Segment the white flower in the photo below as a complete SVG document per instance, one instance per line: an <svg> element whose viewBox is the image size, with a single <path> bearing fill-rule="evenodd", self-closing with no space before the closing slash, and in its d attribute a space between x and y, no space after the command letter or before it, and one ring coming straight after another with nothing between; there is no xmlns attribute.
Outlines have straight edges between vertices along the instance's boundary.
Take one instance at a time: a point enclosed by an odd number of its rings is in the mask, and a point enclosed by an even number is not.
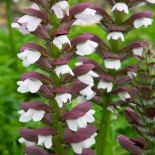
<svg viewBox="0 0 155 155"><path fill-rule="evenodd" d="M124 38L124 36L122 32L112 32L108 34L107 39L110 40L112 39L115 40L121 39L122 41L126 40Z"/></svg>
<svg viewBox="0 0 155 155"><path fill-rule="evenodd" d="M96 10L90 9L88 8L86 9L82 12L75 15L76 20L77 19L73 24L74 25L81 25L90 24L94 24L99 23L102 19L104 17L100 16L102 15L96 14Z"/></svg>
<svg viewBox="0 0 155 155"><path fill-rule="evenodd" d="M42 19L37 17L28 15L24 15L24 16L19 19L18 18L18 23L22 24L22 26L26 26L27 29L31 32L35 31L40 24L42 20Z"/></svg>
<svg viewBox="0 0 155 155"><path fill-rule="evenodd" d="M17 55L19 59L20 58L22 61L23 59L23 64L26 68L27 67L32 64L33 64L38 61L41 55L41 53L35 50L29 49L27 49Z"/></svg>
<svg viewBox="0 0 155 155"><path fill-rule="evenodd" d="M144 17L143 18L139 18L134 21L133 23L135 28L139 28L143 26L147 27L148 26L152 24L153 20L153 19L148 18Z"/></svg>
<svg viewBox="0 0 155 155"><path fill-rule="evenodd" d="M37 143L33 142L27 140L22 137L19 139L18 138L19 143L26 143L24 144L28 147L35 146L36 144Z"/></svg>
<svg viewBox="0 0 155 155"><path fill-rule="evenodd" d="M118 3L117 3L113 6L112 11L116 11L115 10L122 12L123 11L127 14L129 14L129 11L128 6L124 3L120 3L122 2Z"/></svg>
<svg viewBox="0 0 155 155"><path fill-rule="evenodd" d="M73 77L74 75L74 74L71 68L66 64L65 65L57 66L54 70L59 78L61 73L63 75L67 73L68 73L72 75Z"/></svg>
<svg viewBox="0 0 155 155"><path fill-rule="evenodd" d="M78 44L76 47L77 51L76 52L77 55L83 56L92 54L92 53L96 51L94 50L98 47L98 43L95 42L90 40L87 40L86 42Z"/></svg>
<svg viewBox="0 0 155 155"><path fill-rule="evenodd" d="M107 91L108 93L112 91L113 85L113 84L114 83L103 80L100 80L98 84L98 87L96 88L101 89L99 88L103 89L107 89Z"/></svg>
<svg viewBox="0 0 155 155"><path fill-rule="evenodd" d="M105 62L105 67L109 69L113 69L117 70L121 68L121 61L118 59L106 59Z"/></svg>
<svg viewBox="0 0 155 155"><path fill-rule="evenodd" d="M60 35L62 36L55 37L53 41L53 43L57 48L62 49L62 45L66 43L68 43L71 47L71 45L70 41L66 35Z"/></svg>
<svg viewBox="0 0 155 155"><path fill-rule="evenodd" d="M55 99L57 102L60 108L62 108L63 104L68 102L68 99L70 103L71 101L71 96L72 98L71 94L67 93L65 93L63 94L56 95Z"/></svg>
<svg viewBox="0 0 155 155"><path fill-rule="evenodd" d="M52 146L52 135L47 136L39 135L38 136L38 145L39 145L43 146L44 144L45 148L50 149Z"/></svg>
<svg viewBox="0 0 155 155"><path fill-rule="evenodd" d="M89 72L83 75L77 77L78 80L88 85L93 86L94 85L94 81L93 77L98 77L99 75L92 71L89 71Z"/></svg>
<svg viewBox="0 0 155 155"><path fill-rule="evenodd" d="M91 99L95 96L94 93L95 93L91 88L91 86L89 86L79 92L83 97L86 97L86 100L90 100Z"/></svg>
<svg viewBox="0 0 155 155"><path fill-rule="evenodd" d="M80 154L81 154L84 148L88 148L92 145L95 144L95 137L97 134L98 133L94 133L91 137L81 142L77 143L71 143L71 145L75 153Z"/></svg>
<svg viewBox="0 0 155 155"><path fill-rule="evenodd" d="M63 18L64 16L64 12L63 12L64 10L69 17L69 7L70 7L68 3L66 2L68 1L61 1L59 2L58 2L51 7L51 8L54 12L58 19L59 18Z"/></svg>
<svg viewBox="0 0 155 155"><path fill-rule="evenodd" d="M155 4L155 0L146 0L147 2Z"/></svg>
<svg viewBox="0 0 155 155"><path fill-rule="evenodd" d="M27 122L31 120L35 121L33 122L37 122L41 120L42 120L43 116L44 118L45 111L41 110L38 110L32 109L31 108L26 112L23 110L17 112L21 115L19 119L20 122Z"/></svg>
<svg viewBox="0 0 155 155"><path fill-rule="evenodd" d="M17 83L19 86L20 87L16 90L21 93L25 93L29 92L34 93L38 92L40 88L43 84L40 80L36 79L27 79L24 81L18 81Z"/></svg>
<svg viewBox="0 0 155 155"><path fill-rule="evenodd" d="M12 23L12 28L16 28L19 29L20 32L25 35L30 33L31 32L35 31L42 21L43 20L37 17L28 15L24 15L24 16L18 19L17 22L18 23ZM39 6L35 3L33 3L31 7L31 8L39 11L40 10Z"/></svg>
<svg viewBox="0 0 155 155"><path fill-rule="evenodd" d="M118 94L118 95L122 101L127 101L125 100L131 98L128 92L121 92L119 93Z"/></svg>
<svg viewBox="0 0 155 155"><path fill-rule="evenodd" d="M11 26L12 28L16 28L24 35L26 35L30 33L30 31L28 29L27 31L26 24L21 25L17 23L12 23Z"/></svg>
<svg viewBox="0 0 155 155"><path fill-rule="evenodd" d="M87 123L91 123L95 121L94 117L92 116L96 113L95 112L94 110L89 110L85 115L76 119L69 119L65 121L67 122L69 129L71 129L73 131L77 131L79 127L80 128L85 128L87 125Z"/></svg>
<svg viewBox="0 0 155 155"><path fill-rule="evenodd" d="M135 72L129 71L127 72L128 76L132 79L135 75L135 78L137 74Z"/></svg>
<svg viewBox="0 0 155 155"><path fill-rule="evenodd" d="M143 53L143 47L138 47L140 48L136 48L132 49L133 52L136 56L140 56L141 57Z"/></svg>

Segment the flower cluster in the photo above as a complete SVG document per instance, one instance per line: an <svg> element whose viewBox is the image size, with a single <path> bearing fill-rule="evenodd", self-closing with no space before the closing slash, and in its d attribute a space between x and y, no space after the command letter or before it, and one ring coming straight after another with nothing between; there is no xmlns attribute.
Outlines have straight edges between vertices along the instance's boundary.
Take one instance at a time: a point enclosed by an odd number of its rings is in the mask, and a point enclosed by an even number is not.
<svg viewBox="0 0 155 155"><path fill-rule="evenodd" d="M69 64L73 57L80 55L87 55L94 52L99 43L94 41L94 36L89 34L83 34L71 40L66 36L68 35L72 25L77 25L82 19L83 15L79 13L75 18L78 18L72 23L68 23L67 21L63 21L62 17L72 15L72 11L69 11L69 5L67 1L56 1L58 2L39 0L32 0L33 2L32 7L24 10L27 14L22 17L17 19L12 25L13 28L16 28L25 35L32 34L41 39L43 44L30 43L24 44L21 48L20 53L16 56L23 61L23 66L27 67L34 64L42 69L42 73L34 71L23 74L21 80L17 82L18 88L18 92L23 93L36 93L45 99L46 103L40 101L28 102L24 102L22 105L22 109L18 112L20 116L19 121L24 123L31 121L38 122L42 121L44 125L37 129L27 129L25 128L20 130L21 137L19 140L20 143L24 143L26 146L24 150L25 154L30 155L34 155L38 154L42 155L53 154L61 155L68 154L68 152L71 148L76 154L80 155L86 154L93 155L94 153L90 147L94 144L97 133L96 127L90 124L95 121L94 116L95 112L92 108L92 102L85 101L93 98L95 94L92 88L94 85L94 78L98 78L98 74L93 71L95 66L92 64L76 64L72 70ZM78 97L82 97L81 102L78 98L78 104L68 112L68 106L74 99L76 102ZM80 11L86 9L87 5L82 10L79 5Z"/></svg>
<svg viewBox="0 0 155 155"><path fill-rule="evenodd" d="M125 110L125 116L128 121L133 127L136 130L140 137L131 139L127 137L122 135L117 138L119 142L125 149L134 154L142 155L145 154L154 154L155 152L154 146L155 142L154 135L155 108L154 97L154 85L155 81L154 78L155 73L154 70L154 58L155 54L154 49L154 45L153 47L147 48L143 51L142 55L139 58L139 62L137 66L137 76L134 80L134 85L137 91L136 95L132 102L131 107L127 107Z"/></svg>
<svg viewBox="0 0 155 155"><path fill-rule="evenodd" d="M95 121L93 116L95 112L92 108L91 100L96 103L102 108L103 117L99 129L99 135L97 139L98 146L96 146L98 154L104 147L107 131L103 132L110 121L110 113L106 110L114 111L115 108L119 108L124 102L131 103L136 94L137 90L130 85L132 80L136 75L136 67L132 64L124 67L122 64L129 58L134 56L138 58L143 55L144 48L148 46L148 42L144 41L136 41L124 47L120 44L124 42L127 34L134 29L151 25L153 21L151 18L152 14L149 10L135 14L130 17L126 18L130 13L130 9L141 3L139 0L135 1L127 0L118 1L112 0L107 1L111 7L111 14L101 7L95 7L90 3L81 3L69 9L69 5L67 1L35 0L30 0L34 2L31 8L23 10L28 14L16 20L11 26L18 29L25 35L32 34L43 40L42 44L28 43L22 46L21 53L17 56L22 60L25 67L34 64L38 66L43 70L45 74L34 72L30 72L23 75L21 79L17 84L19 85L18 91L22 93L28 93L26 92L36 93L47 99L49 104L38 102L27 102L23 104L22 109L19 113L21 122L27 122L31 120L44 122L47 126L35 130L25 129L21 130L22 137L19 141L26 144L25 152L27 155L36 154L55 154L62 155L66 154L70 145L75 153L83 155L94 155L93 150L88 148L95 143L96 129L91 123ZM88 26L93 24L97 24L103 28L107 34L106 38L108 43L104 42L101 38L94 34L84 33L72 39L68 37L72 26L79 26L83 25ZM87 57L95 52L102 60L103 64ZM73 100L81 104L78 104L68 112L68 104L71 104ZM72 66L70 65L70 61L77 56L79 61ZM44 146L47 150L46 151L36 145ZM145 2L153 3L155 2L146 0ZM119 100L112 100L115 98Z"/></svg>

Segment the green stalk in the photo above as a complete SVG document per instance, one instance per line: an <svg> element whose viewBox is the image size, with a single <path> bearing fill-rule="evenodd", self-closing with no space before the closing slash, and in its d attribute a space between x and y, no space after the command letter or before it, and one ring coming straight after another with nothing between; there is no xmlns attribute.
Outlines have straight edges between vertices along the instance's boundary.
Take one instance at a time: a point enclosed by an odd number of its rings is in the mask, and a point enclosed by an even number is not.
<svg viewBox="0 0 155 155"><path fill-rule="evenodd" d="M10 50L12 54L12 57L15 57L16 53L15 49L14 46L15 48L14 39L13 32L11 26L12 20L12 16L11 3L13 3L9 0L6 0L6 4L7 18L7 25L9 37L9 42Z"/></svg>
<svg viewBox="0 0 155 155"><path fill-rule="evenodd" d="M99 133L97 137L96 144L96 155L106 155L106 151L108 146L108 129L110 121L111 116L111 112L107 110L107 107L109 103L110 103L112 99L110 95L111 94L107 94L107 96L103 103L102 112L102 119L100 123L99 130L98 129Z"/></svg>
<svg viewBox="0 0 155 155"><path fill-rule="evenodd" d="M108 150L108 154L113 155L111 145L109 145L110 143L108 141L108 135L109 125L111 121L111 111L110 113L107 109L108 106L112 101L113 96L109 93L107 93L103 103L102 110L102 118L99 127L99 133L97 137L96 146L96 155L107 155L107 151L105 150ZM110 42L113 53L118 53L120 49L121 43L122 43L121 39L117 40L111 40ZM117 25L121 25L123 21L124 17L124 13L116 11L114 13L115 20L115 24ZM114 77L117 75L117 72L113 70L110 70L108 71L109 75L110 75Z"/></svg>
<svg viewBox="0 0 155 155"><path fill-rule="evenodd" d="M53 119L53 126L57 132L58 133L57 135L53 137L53 141L54 145L55 153L59 155L63 155L66 154L66 151L63 145L63 138L62 138L64 135L63 124L60 120L61 116L61 110L55 100L53 98L52 103L52 104L55 110L55 113Z"/></svg>

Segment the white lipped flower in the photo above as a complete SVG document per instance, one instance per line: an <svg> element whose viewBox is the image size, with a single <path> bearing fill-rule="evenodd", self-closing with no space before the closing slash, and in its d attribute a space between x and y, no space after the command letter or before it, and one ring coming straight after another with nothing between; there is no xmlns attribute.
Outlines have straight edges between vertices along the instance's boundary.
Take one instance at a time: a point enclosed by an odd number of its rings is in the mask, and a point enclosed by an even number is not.
<svg viewBox="0 0 155 155"><path fill-rule="evenodd" d="M44 144L45 148L50 149L52 146L52 137L54 136L50 135L46 136L40 135L38 135L38 145L39 145L43 146Z"/></svg>
<svg viewBox="0 0 155 155"><path fill-rule="evenodd" d="M145 0L150 3L155 4L155 0Z"/></svg>
<svg viewBox="0 0 155 155"><path fill-rule="evenodd" d="M122 32L112 32L108 34L107 39L108 40L112 40L110 39L116 40L121 39L124 43L125 39L124 36Z"/></svg>
<svg viewBox="0 0 155 155"><path fill-rule="evenodd" d="M23 110L18 111L19 114L21 115L19 119L20 122L27 122L31 120L33 120L35 122L41 121L43 119L45 112L44 110L39 110L31 109L31 108L26 112Z"/></svg>
<svg viewBox="0 0 155 155"><path fill-rule="evenodd" d="M59 18L60 19L64 17L64 11L69 17L69 7L70 7L67 1L60 1L58 2L51 7L51 8L54 12L58 19Z"/></svg>
<svg viewBox="0 0 155 155"><path fill-rule="evenodd" d="M19 88L16 90L21 93L25 93L29 92L34 93L38 92L40 88L43 84L40 80L36 79L27 79L23 81L19 81L18 80L17 85L19 85Z"/></svg>
<svg viewBox="0 0 155 155"><path fill-rule="evenodd" d="M143 26L146 27L152 24L153 20L153 19L148 18L144 17L143 18L139 18L135 20L134 20L133 24L135 28L139 28Z"/></svg>
<svg viewBox="0 0 155 155"><path fill-rule="evenodd" d="M119 93L118 94L118 95L122 101L127 101L125 100L131 98L128 92L121 92Z"/></svg>
<svg viewBox="0 0 155 155"><path fill-rule="evenodd" d="M38 17L35 16L25 15L23 17L19 18L17 22L23 26L21 27L26 26L27 29L31 32L35 31L42 21L42 19ZM33 9L36 9L36 4L35 6L34 4L35 8Z"/></svg>
<svg viewBox="0 0 155 155"><path fill-rule="evenodd" d="M123 11L127 14L129 14L129 10L127 4L120 2L118 3L117 3L113 6L112 11L116 11L115 10L122 12Z"/></svg>
<svg viewBox="0 0 155 155"><path fill-rule="evenodd" d="M97 77L100 76L96 73L92 71L89 71L89 72L83 75L77 77L78 80L90 86L93 86L94 85L94 81L93 77Z"/></svg>
<svg viewBox="0 0 155 155"><path fill-rule="evenodd" d="M26 68L27 67L32 64L33 64L38 61L41 56L41 53L35 50L29 49L27 49L22 52L18 54L17 55L19 59L23 60L23 64Z"/></svg>
<svg viewBox="0 0 155 155"><path fill-rule="evenodd" d="M71 101L71 99L72 95L68 93L63 93L65 94L60 94L56 95L55 99L57 102L59 107L62 108L63 104L68 102L68 99L70 103Z"/></svg>
<svg viewBox="0 0 155 155"><path fill-rule="evenodd" d="M71 129L73 131L77 131L79 127L80 128L85 128L86 127L88 123L93 123L95 120L93 116L95 113L95 111L93 110L89 110L85 115L80 117L76 119L69 119L65 121L67 122L69 129Z"/></svg>
<svg viewBox="0 0 155 155"><path fill-rule="evenodd" d="M18 19L16 23L13 23L11 24L12 28L15 28L19 29L20 32L25 35L30 33L31 32L35 31L42 21L42 19L38 17L28 15L24 15L24 16ZM35 3L33 3L31 7L31 8L39 11L40 10L39 6Z"/></svg>
<svg viewBox="0 0 155 155"><path fill-rule="evenodd" d="M17 23L12 23L11 26L12 28L16 28L17 29L24 35L26 35L30 33L30 31L26 28L26 24L23 24L21 25Z"/></svg>
<svg viewBox="0 0 155 155"><path fill-rule="evenodd" d="M79 92L86 100L89 100L93 98L96 94L95 93L91 88L91 86L89 86Z"/></svg>
<svg viewBox="0 0 155 155"><path fill-rule="evenodd" d="M109 58L110 59L106 59L105 62L105 67L109 69L113 69L117 70L121 68L121 61L119 59L115 59Z"/></svg>
<svg viewBox="0 0 155 155"><path fill-rule="evenodd" d="M86 9L82 12L75 15L76 20L77 19L73 24L74 25L86 25L89 24L87 25L91 24L95 24L99 23L102 19L103 17L95 12L97 11L89 8L88 8Z"/></svg>
<svg viewBox="0 0 155 155"><path fill-rule="evenodd" d="M70 41L66 35L60 35L62 36L55 37L53 41L53 43L58 49L62 49L62 45L66 43L68 43L71 47L71 45Z"/></svg>
<svg viewBox="0 0 155 155"><path fill-rule="evenodd" d="M75 153L80 154L81 154L84 148L88 148L92 145L95 144L95 138L97 134L98 133L94 133L91 137L81 142L77 143L71 143L71 145Z"/></svg>
<svg viewBox="0 0 155 155"><path fill-rule="evenodd" d="M98 43L95 42L90 40L87 40L86 42L78 44L76 47L77 51L76 52L77 55L83 56L92 54L92 53L96 51L94 50L98 47Z"/></svg>
<svg viewBox="0 0 155 155"><path fill-rule="evenodd" d="M97 87L99 89L106 89L108 93L112 91L113 85L113 84L114 83L110 82L104 80L100 80Z"/></svg>
<svg viewBox="0 0 155 155"><path fill-rule="evenodd" d="M137 56L140 56L141 57L143 53L143 49L144 51L143 47L138 47L140 48L136 48L132 49L133 53Z"/></svg>
<svg viewBox="0 0 155 155"><path fill-rule="evenodd" d="M128 71L127 74L131 79L134 77L136 77L137 74L136 73L132 71Z"/></svg>
<svg viewBox="0 0 155 155"><path fill-rule="evenodd" d="M60 77L60 74L64 75L64 74L68 73L72 75L73 77L74 75L74 74L71 68L66 64L64 65L56 66L56 68L54 70L58 77Z"/></svg>
<svg viewBox="0 0 155 155"><path fill-rule="evenodd" d="M24 143L26 146L27 147L35 146L36 144L37 143L33 142L27 140L22 137L19 139L18 140L19 143Z"/></svg>

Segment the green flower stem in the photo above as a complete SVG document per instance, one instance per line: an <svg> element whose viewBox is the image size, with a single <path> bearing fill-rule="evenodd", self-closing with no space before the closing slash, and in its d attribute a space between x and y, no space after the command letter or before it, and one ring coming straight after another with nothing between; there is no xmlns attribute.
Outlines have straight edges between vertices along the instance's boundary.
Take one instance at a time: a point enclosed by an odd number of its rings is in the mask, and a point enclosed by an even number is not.
<svg viewBox="0 0 155 155"><path fill-rule="evenodd" d="M54 149L56 154L61 155L62 155L66 154L66 150L63 145L63 141L64 133L63 124L60 120L61 114L61 110L58 105L56 101L55 101L53 98L52 103L53 108L54 106L55 112L53 116L53 122L52 124L54 128L57 132L58 133L57 135L53 137Z"/></svg>
<svg viewBox="0 0 155 155"><path fill-rule="evenodd" d="M110 152L110 155L114 154L112 152L111 146L109 145L108 132L109 128L108 128L111 121L111 111L110 113L107 109L107 105L108 107L109 103L111 103L113 98L111 94L109 93L107 93L105 99L103 101L102 113L102 117L99 128L99 133L97 137L96 148L97 151L96 152L97 155L107 155L107 150L106 152L107 148L109 152L108 153ZM118 53L119 55L119 51L122 43L121 39L117 40L111 40L110 42L111 48L113 52L114 53ZM115 24L119 26L122 25L124 18L124 13L122 12L115 11L114 14L115 20ZM117 73L115 70L108 70L108 74L114 77L118 74Z"/></svg>
<svg viewBox="0 0 155 155"><path fill-rule="evenodd" d="M12 4L11 0L6 0L6 4L7 18L7 25L8 29L9 39L10 50L12 53L12 57L16 57L16 52L15 48L14 39L13 32L11 27L12 19L12 12L11 8ZM13 66L15 67L16 70L16 61L15 61Z"/></svg>
<svg viewBox="0 0 155 155"><path fill-rule="evenodd" d="M56 130L57 134L53 137L53 146L54 150L57 155L62 155L67 154L68 149L65 149L68 147L63 143L64 141L64 130L65 130L62 120L61 122L62 109L64 108L60 108L58 105L58 104L54 98L51 100L51 104L50 104L52 108L53 109L55 110L52 118L53 122L52 123L52 127ZM53 59L56 59L60 57L61 55L60 51L56 46L52 44L54 37L52 34L54 31L58 29L59 25L59 21L54 14L51 14L50 8L46 8L48 13L48 17L50 21L51 27L52 25L50 32L51 36L51 40L46 43L46 46L49 51L51 54ZM61 85L61 78L59 78L56 74L54 70L52 70L50 74L50 79L51 77L52 82L54 82L54 87L60 87ZM56 2L56 0L52 1L51 0L51 5L50 7L54 5Z"/></svg>
<svg viewBox="0 0 155 155"><path fill-rule="evenodd" d="M103 103L102 112L102 119L100 123L99 130L98 129L99 133L97 137L96 146L96 155L106 155L106 152L107 148L112 149L108 147L108 128L111 118L111 112L107 110L108 103L109 104L112 100L112 98L110 94L107 94L107 96L104 101Z"/></svg>

